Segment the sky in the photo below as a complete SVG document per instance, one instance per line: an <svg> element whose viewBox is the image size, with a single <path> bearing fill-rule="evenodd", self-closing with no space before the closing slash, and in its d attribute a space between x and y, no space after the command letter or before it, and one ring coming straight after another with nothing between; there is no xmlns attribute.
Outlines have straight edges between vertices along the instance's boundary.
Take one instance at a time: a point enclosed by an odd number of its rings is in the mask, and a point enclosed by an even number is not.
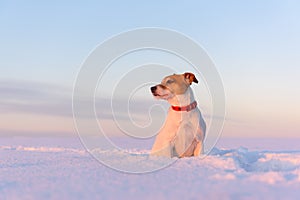
<svg viewBox="0 0 300 200"><path fill-rule="evenodd" d="M300 1L288 1L270 0L262 1L185 1L67 1L0 1L0 56L0 136L72 136L76 134L72 117L72 88L81 65L95 47L107 39L121 32L144 27L156 27L172 29L188 36L201 45L213 60L222 78L226 97L226 118L222 137L299 137L300 131L300 36ZM107 117L107 127L112 133L118 130L111 126L112 119ZM154 82L163 77L153 77ZM145 95L145 99L153 97ZM204 114L210 117L210 112Z"/></svg>

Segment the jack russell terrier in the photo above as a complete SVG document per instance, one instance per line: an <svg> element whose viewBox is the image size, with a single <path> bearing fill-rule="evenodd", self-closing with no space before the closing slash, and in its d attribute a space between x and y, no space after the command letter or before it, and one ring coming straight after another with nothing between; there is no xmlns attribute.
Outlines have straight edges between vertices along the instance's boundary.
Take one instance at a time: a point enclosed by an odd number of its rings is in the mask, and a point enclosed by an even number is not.
<svg viewBox="0 0 300 200"><path fill-rule="evenodd" d="M171 105L168 112L167 118L163 126L157 136L151 151L151 155L171 157L184 157L197 156L203 153L203 142L205 137L206 125L200 111L197 107L197 103L194 98L193 92L190 86L193 82L198 84L198 81L193 73L187 72L183 74L176 74L165 77L159 85L151 87L151 91L154 97L168 101Z"/></svg>

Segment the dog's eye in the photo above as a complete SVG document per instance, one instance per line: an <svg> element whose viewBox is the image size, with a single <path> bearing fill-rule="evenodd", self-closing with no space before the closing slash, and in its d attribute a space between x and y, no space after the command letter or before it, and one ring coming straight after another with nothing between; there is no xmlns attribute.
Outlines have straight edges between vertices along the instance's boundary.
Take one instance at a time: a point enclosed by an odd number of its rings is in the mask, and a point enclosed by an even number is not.
<svg viewBox="0 0 300 200"><path fill-rule="evenodd" d="M165 83L169 84L174 83L174 80L169 80Z"/></svg>

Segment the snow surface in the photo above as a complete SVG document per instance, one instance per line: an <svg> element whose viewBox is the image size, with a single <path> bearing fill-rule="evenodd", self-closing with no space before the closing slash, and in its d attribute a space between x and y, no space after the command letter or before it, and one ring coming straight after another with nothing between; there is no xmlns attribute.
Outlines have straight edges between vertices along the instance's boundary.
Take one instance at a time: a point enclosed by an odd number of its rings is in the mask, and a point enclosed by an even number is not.
<svg viewBox="0 0 300 200"><path fill-rule="evenodd" d="M276 140L244 140L230 139L221 140L208 156L203 159L196 157L179 159L168 167L152 173L136 174L122 173L109 168L100 163L87 152L77 138L37 138L33 139L23 138L1 138L0 143L0 199L137 199L242 199L299 199L300 193L300 152L298 148L299 140L284 141L280 139ZM125 152L133 152L138 153L142 160L148 152L148 145L146 149L138 149L116 150L112 152L97 150L103 157L114 158L116 162L134 168L134 162L130 162L133 158ZM280 150L281 144L291 143ZM238 145L247 144L248 149L244 147L238 147ZM266 145L267 141L271 144L268 151ZM159 158L156 162L162 162Z"/></svg>

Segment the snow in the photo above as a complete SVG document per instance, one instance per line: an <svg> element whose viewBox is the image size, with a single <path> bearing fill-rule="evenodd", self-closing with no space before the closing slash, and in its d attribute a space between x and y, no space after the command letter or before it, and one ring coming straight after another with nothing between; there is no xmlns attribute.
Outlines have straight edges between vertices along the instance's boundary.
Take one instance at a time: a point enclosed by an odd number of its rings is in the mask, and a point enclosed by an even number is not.
<svg viewBox="0 0 300 200"><path fill-rule="evenodd" d="M300 140L272 140L268 149L262 139L252 140L245 140L227 139L221 140L205 159L197 157L178 159L171 159L171 164L158 171L138 174L120 172L107 167L99 162L85 150L77 138L1 138L0 143L0 199L298 199L300 192L300 152L297 148ZM142 161L145 168L161 164L164 160L160 158L148 158L149 147L145 148L131 148L123 150L117 150L110 151L98 149L93 150L103 158L132 170L137 168L137 163ZM281 144L291 143L281 149ZM238 147L242 145L247 147Z"/></svg>

